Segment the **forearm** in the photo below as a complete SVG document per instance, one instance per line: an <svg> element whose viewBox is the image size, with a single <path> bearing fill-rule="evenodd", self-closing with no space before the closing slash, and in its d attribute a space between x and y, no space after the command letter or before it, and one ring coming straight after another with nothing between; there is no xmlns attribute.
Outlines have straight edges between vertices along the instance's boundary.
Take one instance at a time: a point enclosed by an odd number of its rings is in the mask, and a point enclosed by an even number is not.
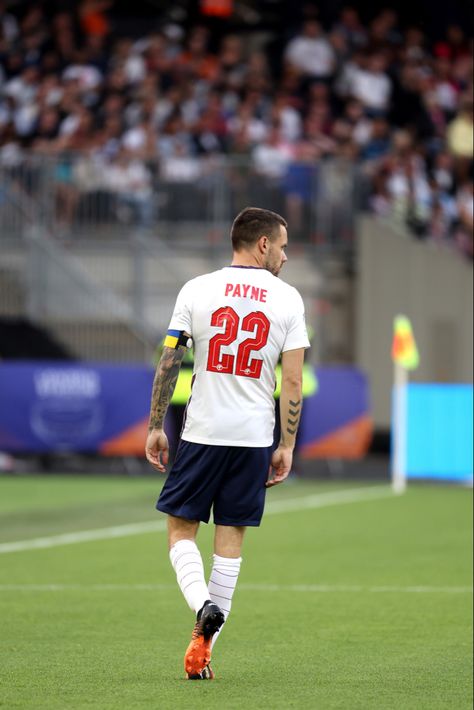
<svg viewBox="0 0 474 710"><path fill-rule="evenodd" d="M287 381L283 380L280 398L280 416L281 432L280 445L287 448L294 449L302 408L302 384L300 380Z"/></svg>
<svg viewBox="0 0 474 710"><path fill-rule="evenodd" d="M176 349L165 346L155 374L152 393L149 424L149 431L156 429L163 429L163 424L168 407L174 392L179 373L180 368L185 352L185 348L181 347Z"/></svg>

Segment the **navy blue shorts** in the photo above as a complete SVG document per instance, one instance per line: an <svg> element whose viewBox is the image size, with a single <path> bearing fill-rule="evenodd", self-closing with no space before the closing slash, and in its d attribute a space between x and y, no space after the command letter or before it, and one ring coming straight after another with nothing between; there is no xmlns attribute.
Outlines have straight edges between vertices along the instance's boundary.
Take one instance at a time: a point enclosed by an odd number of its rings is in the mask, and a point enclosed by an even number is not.
<svg viewBox="0 0 474 710"><path fill-rule="evenodd" d="M165 513L191 520L196 520L208 523L212 506L214 524L236 526L259 526L263 514L266 490L265 484L267 480L273 447L240 447L205 445L181 440L174 463L169 473L156 505L157 509Z"/></svg>

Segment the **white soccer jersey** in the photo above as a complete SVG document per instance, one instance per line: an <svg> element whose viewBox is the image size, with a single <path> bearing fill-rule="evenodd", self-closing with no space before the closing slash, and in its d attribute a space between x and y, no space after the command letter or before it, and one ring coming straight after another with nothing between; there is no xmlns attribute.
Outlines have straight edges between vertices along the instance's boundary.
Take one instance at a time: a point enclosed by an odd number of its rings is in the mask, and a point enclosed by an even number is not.
<svg viewBox="0 0 474 710"><path fill-rule="evenodd" d="M215 445L266 447L273 443L275 370L281 352L310 347L305 324L303 300L297 290L262 268L230 266L188 281L180 291L169 327L174 330L184 330L192 335L195 360L192 393L188 404L182 438L187 441Z"/></svg>

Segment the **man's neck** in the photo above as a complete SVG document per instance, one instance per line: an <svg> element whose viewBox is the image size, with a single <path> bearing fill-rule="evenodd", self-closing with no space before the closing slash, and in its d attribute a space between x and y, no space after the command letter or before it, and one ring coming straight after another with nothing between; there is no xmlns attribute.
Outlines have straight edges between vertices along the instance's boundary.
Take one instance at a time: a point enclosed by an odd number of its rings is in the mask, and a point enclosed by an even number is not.
<svg viewBox="0 0 474 710"><path fill-rule="evenodd" d="M263 268L263 267L259 260L257 255L251 252L241 251L243 252L233 252L233 256L231 266L238 266L259 268Z"/></svg>

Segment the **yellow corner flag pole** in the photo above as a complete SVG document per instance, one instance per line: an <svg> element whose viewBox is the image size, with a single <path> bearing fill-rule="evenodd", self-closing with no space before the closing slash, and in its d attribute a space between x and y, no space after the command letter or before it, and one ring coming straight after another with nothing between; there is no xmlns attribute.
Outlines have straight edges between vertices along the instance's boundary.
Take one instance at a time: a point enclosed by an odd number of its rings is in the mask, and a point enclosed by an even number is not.
<svg viewBox="0 0 474 710"><path fill-rule="evenodd" d="M410 321L406 316L397 315L394 320L394 329L392 349L392 359L394 363L394 385L393 418L392 422L393 432L392 473L392 487L394 492L400 494L406 490L406 481L407 477L406 464L408 421L407 392L408 378L408 372L417 368L419 364L419 356Z"/></svg>

